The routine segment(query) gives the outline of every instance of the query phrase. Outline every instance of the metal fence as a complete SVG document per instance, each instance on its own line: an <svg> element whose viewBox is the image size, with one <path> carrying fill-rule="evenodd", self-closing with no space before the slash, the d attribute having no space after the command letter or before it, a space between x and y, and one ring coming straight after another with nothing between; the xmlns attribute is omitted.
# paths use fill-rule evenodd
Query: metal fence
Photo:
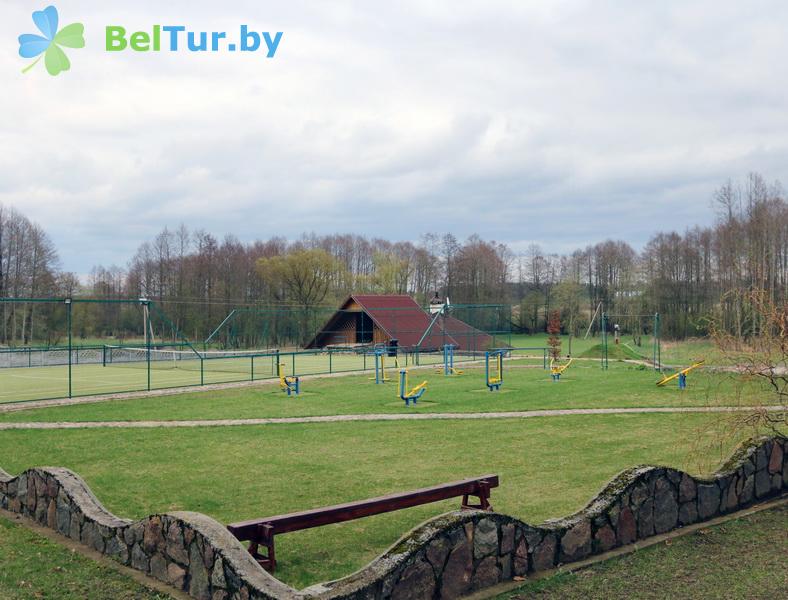
<svg viewBox="0 0 788 600"><path fill-rule="evenodd" d="M503 306L456 307L447 319L422 318L433 325L425 339L431 343L394 345L372 339L362 323L360 339L301 350L296 340L315 339L320 333L331 334L330 320L344 312L320 309L305 319L302 311L239 310L231 312L205 341L195 342L186 339L159 306L151 300L42 299L0 299L0 403L131 392L270 379L280 375L315 375L374 370L376 349L396 356L398 366L443 364L443 344L454 345L457 361L483 360L485 349L507 345L510 333ZM402 311L391 315L387 337L410 339L424 335ZM291 347L277 347L276 342L285 342Z"/></svg>

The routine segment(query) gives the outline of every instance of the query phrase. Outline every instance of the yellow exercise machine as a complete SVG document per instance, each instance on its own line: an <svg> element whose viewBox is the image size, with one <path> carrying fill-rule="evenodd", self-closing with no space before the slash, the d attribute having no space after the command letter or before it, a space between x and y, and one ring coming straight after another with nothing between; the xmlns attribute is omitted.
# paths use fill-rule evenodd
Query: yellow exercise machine
<svg viewBox="0 0 788 600"><path fill-rule="evenodd" d="M300 378L297 376L289 376L285 375L285 371L286 367L285 363L278 363L277 368L279 379L279 386L282 391L286 391L288 396L293 394L298 395L300 394Z"/></svg>
<svg viewBox="0 0 788 600"><path fill-rule="evenodd" d="M554 382L559 380L561 375L568 367L572 364L573 358L570 357L568 362L562 365L556 363L554 358L551 358L550 366L551 374L552 379Z"/></svg>
<svg viewBox="0 0 788 600"><path fill-rule="evenodd" d="M490 392L499 390L503 383L503 358L505 350L493 350L485 353L485 368L486 384Z"/></svg>
<svg viewBox="0 0 788 600"><path fill-rule="evenodd" d="M425 393L428 381L424 381L408 391L408 369L400 369L400 396L405 402L408 407L411 401L412 401L415 405L420 397Z"/></svg>
<svg viewBox="0 0 788 600"><path fill-rule="evenodd" d="M656 383L657 386L663 386L674 379L678 379L678 383L679 389L686 389L686 378L688 373L694 369L701 367L705 364L705 360L701 360L694 363L688 367L677 372L671 375L665 375L661 380Z"/></svg>

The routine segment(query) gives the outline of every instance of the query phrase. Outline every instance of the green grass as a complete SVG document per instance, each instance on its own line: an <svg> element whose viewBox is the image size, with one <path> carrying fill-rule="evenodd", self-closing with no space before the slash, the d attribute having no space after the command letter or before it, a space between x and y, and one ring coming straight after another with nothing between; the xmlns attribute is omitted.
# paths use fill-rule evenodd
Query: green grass
<svg viewBox="0 0 788 600"><path fill-rule="evenodd" d="M706 359L708 364L725 364L723 357L710 338L692 338L680 341L661 339L661 360L663 364L678 366L687 365L697 360ZM608 337L608 350L610 360L619 359L652 360L652 337L645 335L640 338L641 345L637 346L632 336L623 334L617 349L612 334ZM571 352L573 356L601 358L601 336L590 336L585 340L580 337L571 339ZM547 342L547 334L535 335L511 335L512 346L545 346ZM569 351L569 336L560 336L562 343L561 352L566 355Z"/></svg>
<svg viewBox="0 0 788 600"><path fill-rule="evenodd" d="M576 360L557 382L552 382L548 371L527 366L528 361L506 361L504 369L505 380L501 391L490 393L485 386L483 369L477 367L467 368L461 376L446 377L432 369L413 370L410 376L412 385L427 379L429 388L418 405L407 408L398 396L398 384L393 381L380 386L369 380L370 374L303 380L301 396L289 397L273 385L216 391L202 391L170 396L111 401L81 405L14 412L0 415L0 421L61 421L154 420L253 418L382 413L443 412L478 412L549 409L699 406L735 402L736 388L730 375L718 375L702 370L693 372L689 378L689 388L681 392L673 383L660 388L655 385L661 376L650 369L611 361L609 370L603 372L595 361ZM748 399L769 398L754 382L747 386Z"/></svg>
<svg viewBox="0 0 788 600"><path fill-rule="evenodd" d="M788 552L788 507L783 507L762 512L713 527L572 573L565 573L528 583L516 592L502 595L499 599L523 600L527 598L592 600L690 598L701 600L738 599L742 600L784 598L788 587L788 573L784 560Z"/></svg>
<svg viewBox="0 0 788 600"><path fill-rule="evenodd" d="M646 360L645 355L641 354L641 349L633 347L627 344L620 344L618 345L610 345L608 348L608 361L639 360ZM582 358L590 358L601 359L604 352L602 344L596 344L585 351L579 356Z"/></svg>
<svg viewBox="0 0 788 600"><path fill-rule="evenodd" d="M111 364L104 366L97 364L72 364L71 395L81 396L161 389L274 378L277 372L277 358L265 356L253 358L215 359L204 361L204 371L201 376L199 360L177 362L153 361L149 383L146 362ZM67 397L69 392L69 366L61 366L0 369L0 403ZM283 353L279 360L284 363L288 374L308 375L367 370L374 371L374 357L349 353L315 353L294 355ZM684 365L704 356L711 365L719 357L709 340L701 339L677 343L663 342L662 363ZM645 335L639 348L630 337L624 336L618 346L609 341L609 358L611 362L618 360L651 360L651 338ZM602 351L599 338L575 338L571 340L572 356L599 359ZM541 348L547 344L547 335L541 334L532 336L516 335L500 338L515 347ZM442 353L425 353L419 356L420 364L442 363ZM532 350L527 352L515 352L515 356L529 355L533 365L542 365L542 351ZM562 336L562 355L570 352L569 336ZM389 368L394 366L389 359Z"/></svg>
<svg viewBox="0 0 788 600"><path fill-rule="evenodd" d="M713 469L731 450L733 441L726 441L717 453L693 454L700 426L710 422L704 415L637 415L576 416L528 420L389 422L356 422L228 428L35 431L5 431L0 436L1 465L13 474L31 466L54 465L70 468L81 474L108 508L122 517L139 518L158 511L189 510L204 512L224 523L369 497L492 472L501 475L501 487L493 491L494 508L533 523L580 509L600 487L620 470L641 463L667 464L695 471ZM283 536L278 543L279 576L296 587L341 576L366 564L410 528L428 518L456 507L457 502L445 502L352 522Z"/></svg>
<svg viewBox="0 0 788 600"><path fill-rule="evenodd" d="M708 364L724 365L728 362L713 342L713 341L707 338L692 338L681 341L664 341L662 344L662 359L664 364L679 365L688 365L696 361L705 359Z"/></svg>
<svg viewBox="0 0 788 600"><path fill-rule="evenodd" d="M1 598L28 599L52 598L82 600L103 600L110 598L117 600L149 600L169 598L168 595L158 594L115 570L75 553L19 524L0 517L0 594Z"/></svg>
<svg viewBox="0 0 788 600"><path fill-rule="evenodd" d="M516 334L509 336L500 336L501 345L509 345L513 347L546 347L548 338L546 333L532 335ZM571 342L571 352L573 356L578 356L594 345L598 344L601 339L589 336L589 338L585 340L580 337L572 337ZM558 337L562 340L561 353L565 355L570 353L570 340L568 335L563 335Z"/></svg>

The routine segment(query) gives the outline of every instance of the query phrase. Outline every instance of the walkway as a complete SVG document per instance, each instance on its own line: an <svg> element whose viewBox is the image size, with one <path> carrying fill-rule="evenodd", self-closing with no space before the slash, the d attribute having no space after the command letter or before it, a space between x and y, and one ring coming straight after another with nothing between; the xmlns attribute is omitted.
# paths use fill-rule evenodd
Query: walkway
<svg viewBox="0 0 788 600"><path fill-rule="evenodd" d="M362 421L406 421L431 420L521 419L578 415L602 415L668 413L725 413L751 411L751 407L655 407L545 410L475 413L422 413L400 414L362 414L244 419L155 421L151 420L135 421L37 422L0 423L0 430L21 430L127 428L173 428L196 427L219 427L253 425L299 424ZM788 407L771 406L763 408L772 412L788 411Z"/></svg>

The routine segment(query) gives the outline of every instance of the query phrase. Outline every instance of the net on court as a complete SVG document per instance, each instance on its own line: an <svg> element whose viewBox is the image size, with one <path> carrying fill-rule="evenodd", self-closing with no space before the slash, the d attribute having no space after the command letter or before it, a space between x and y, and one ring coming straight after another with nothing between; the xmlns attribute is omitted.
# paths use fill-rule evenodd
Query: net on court
<svg viewBox="0 0 788 600"><path fill-rule="evenodd" d="M206 371L219 371L233 373L252 374L255 362L262 363L267 367L269 362L276 364L277 349L263 349L252 351L229 350L225 351L200 351L195 349L130 347L122 346L105 346L102 365L107 366L116 366L147 369L149 363L151 369L176 369L199 372Z"/></svg>

